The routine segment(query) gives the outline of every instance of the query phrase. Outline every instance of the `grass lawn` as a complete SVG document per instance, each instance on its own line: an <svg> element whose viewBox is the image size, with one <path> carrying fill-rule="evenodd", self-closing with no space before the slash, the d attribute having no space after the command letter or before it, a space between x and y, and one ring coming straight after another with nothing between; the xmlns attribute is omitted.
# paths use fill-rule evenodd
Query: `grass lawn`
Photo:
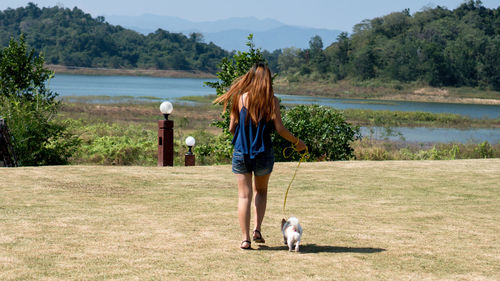
<svg viewBox="0 0 500 281"><path fill-rule="evenodd" d="M434 280L500 280L500 159L489 160L350 162L323 162L302 164L288 197L287 210L300 219L304 230L300 253L289 253L283 242L279 228L284 192L297 163L277 163L270 182L268 208L262 231L267 243L262 247L252 243L253 251L239 250L240 234L236 213L237 192L235 180L228 166L179 167L65 166L0 169L0 280L102 280L106 279L125 280Z"/></svg>

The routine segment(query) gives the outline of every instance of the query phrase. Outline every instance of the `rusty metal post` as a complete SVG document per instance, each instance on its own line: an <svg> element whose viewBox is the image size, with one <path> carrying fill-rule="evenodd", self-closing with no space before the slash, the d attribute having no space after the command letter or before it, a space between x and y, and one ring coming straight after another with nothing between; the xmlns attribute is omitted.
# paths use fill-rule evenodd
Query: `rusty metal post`
<svg viewBox="0 0 500 281"><path fill-rule="evenodd" d="M171 120L159 120L158 123L158 166L173 166L173 154L174 150L173 145L173 130L174 122Z"/></svg>
<svg viewBox="0 0 500 281"><path fill-rule="evenodd" d="M190 146L189 149L188 153L185 154L185 166L195 166L195 155L192 153L191 148Z"/></svg>
<svg viewBox="0 0 500 281"><path fill-rule="evenodd" d="M11 142L11 137L8 130L7 125L4 119L0 115L0 167L17 167L18 165L16 155L13 146Z"/></svg>

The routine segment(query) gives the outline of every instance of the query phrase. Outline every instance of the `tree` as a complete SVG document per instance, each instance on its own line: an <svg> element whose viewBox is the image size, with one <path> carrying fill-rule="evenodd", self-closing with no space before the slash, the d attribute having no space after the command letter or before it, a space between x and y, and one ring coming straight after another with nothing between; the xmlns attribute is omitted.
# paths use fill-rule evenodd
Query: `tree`
<svg viewBox="0 0 500 281"><path fill-rule="evenodd" d="M278 73L279 71L279 62L278 60L282 53L282 51L281 49L277 49L272 52L270 52L266 50L263 51L263 55L265 59L268 63L268 65L270 69L273 73Z"/></svg>
<svg viewBox="0 0 500 281"><path fill-rule="evenodd" d="M293 47L289 47L291 48L287 48L283 49L282 53L278 58L278 66L279 70L281 73L290 72L294 72L298 71L298 67L303 63L301 58L300 55L300 49Z"/></svg>
<svg viewBox="0 0 500 281"><path fill-rule="evenodd" d="M338 35L337 39L338 45L338 51L336 54L336 56L338 60L341 64L347 64L349 60L349 54L351 50L350 41L349 36L348 38L348 33L344 32L342 32Z"/></svg>
<svg viewBox="0 0 500 281"><path fill-rule="evenodd" d="M311 54L316 54L322 51L323 47L323 43L321 37L318 35L316 35L312 37L309 42L309 48L311 52Z"/></svg>
<svg viewBox="0 0 500 281"><path fill-rule="evenodd" d="M197 32L193 32L189 35L189 39L194 43L202 43L204 41L204 37L202 33Z"/></svg>
<svg viewBox="0 0 500 281"><path fill-rule="evenodd" d="M500 48L497 46L500 46L500 34L487 42L485 49L485 53L482 59L483 60L479 67L481 81L481 84L485 85L489 85L495 90L500 91L500 68L498 67L500 64Z"/></svg>
<svg viewBox="0 0 500 281"><path fill-rule="evenodd" d="M254 64L256 63L265 61L263 54L259 48L256 49L253 40L253 34L249 34L247 43L246 44L249 48L249 52L243 52L239 51L234 55L232 59L227 58L223 58L221 63L219 65L220 70L217 74L219 81L215 82L204 82L208 86L216 89L217 96L223 95L229 88L235 79L247 73ZM215 126L223 129L223 132L227 135L232 135L229 131L230 116L228 111L227 111L221 115L223 121L213 123ZM231 108L230 103L227 107Z"/></svg>
<svg viewBox="0 0 500 281"><path fill-rule="evenodd" d="M316 35L311 38L309 42L309 51L310 59L309 61L312 69L314 69L318 72L321 73L325 73L328 69L328 60L323 51L323 44L322 40L320 36Z"/></svg>
<svg viewBox="0 0 500 281"><path fill-rule="evenodd" d="M74 151L79 143L79 139L68 132L66 124L55 120L56 115L61 103L56 100L57 94L46 88L46 81L52 77L53 73L43 67L44 61L43 56L35 56L34 50L27 50L24 36L20 36L19 43L12 39L7 47L0 51L0 113L6 121L13 139L14 150L18 158L19 164L24 166L56 164L65 164Z"/></svg>
<svg viewBox="0 0 500 281"><path fill-rule="evenodd" d="M348 67L350 60L350 56L352 49L351 45L351 41L346 32L342 32L337 36L337 41L325 50L325 55L330 58L330 66L329 68L332 73L335 74L335 79L338 80L342 79L346 77L348 73Z"/></svg>
<svg viewBox="0 0 500 281"><path fill-rule="evenodd" d="M8 98L15 97L34 101L36 94L51 102L52 102L57 95L46 88L45 82L51 78L53 73L43 67L44 61L43 57L39 56L35 56L34 50L28 51L25 41L25 37L23 34L20 38L19 43L11 39L8 47L0 52L0 56L1 60L0 65L0 95Z"/></svg>
<svg viewBox="0 0 500 281"><path fill-rule="evenodd" d="M354 73L359 77L364 80L374 78L376 75L376 67L377 59L376 55L374 51L374 43L370 42L366 47L359 49L353 60L354 69Z"/></svg>

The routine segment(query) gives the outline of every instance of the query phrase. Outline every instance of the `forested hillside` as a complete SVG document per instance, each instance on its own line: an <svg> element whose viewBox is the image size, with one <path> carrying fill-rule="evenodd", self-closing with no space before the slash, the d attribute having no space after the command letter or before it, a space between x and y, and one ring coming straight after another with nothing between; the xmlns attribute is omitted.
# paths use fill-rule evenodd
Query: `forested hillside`
<svg viewBox="0 0 500 281"><path fill-rule="evenodd" d="M426 8L412 14L407 10L364 21L354 26L352 34L340 33L336 42L325 48L321 36L311 38L308 49L290 48L262 52L271 68L292 83L315 80L334 82L345 79L358 81L371 80L387 83L422 83L434 86L466 86L500 90L500 8L488 9L478 0L468 0L453 10L442 7ZM214 73L221 58L232 55L212 43L203 43L202 35L194 33L187 37L180 33L172 33L161 29L146 35L107 23L103 17L93 18L77 8L70 9L57 7L41 8L31 3L24 7L0 11L0 47L7 45L10 38L25 34L27 45L44 53L47 64L87 67L135 68L190 70L199 70Z"/></svg>
<svg viewBox="0 0 500 281"><path fill-rule="evenodd" d="M335 81L345 79L367 80L372 79L388 82L399 81L404 83L416 81L435 86L470 86L500 90L500 7L493 9L485 8L480 1L468 0L452 11L442 7L427 8L413 14L407 10L364 21L354 26L352 35L341 33L336 42L324 49L321 38L316 36L311 39L308 49L303 50L292 48L283 50L277 57L277 70L291 81L310 80L326 80Z"/></svg>
<svg viewBox="0 0 500 281"><path fill-rule="evenodd" d="M26 7L0 11L0 47L7 46L11 38L18 38L22 32L26 35L26 41L29 46L43 53L48 64L54 64L85 67L144 68L186 70L197 70L215 73L217 64L229 53L212 43L206 44L201 42L199 34L193 33L189 38L179 33L172 33L159 29L155 32L145 35L117 26L110 25L103 17L94 18L90 15L77 8L70 9L57 7L47 8L41 8L30 2Z"/></svg>

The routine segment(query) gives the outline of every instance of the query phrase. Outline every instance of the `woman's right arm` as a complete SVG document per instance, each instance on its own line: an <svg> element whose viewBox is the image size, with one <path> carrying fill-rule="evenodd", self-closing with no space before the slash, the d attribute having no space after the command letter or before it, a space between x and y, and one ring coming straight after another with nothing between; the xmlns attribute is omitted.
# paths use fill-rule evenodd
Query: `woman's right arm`
<svg viewBox="0 0 500 281"><path fill-rule="evenodd" d="M280 136L284 138L290 142L294 144L298 143L296 147L298 151L301 151L307 148L304 142L298 138L293 135L288 129L283 126L280 110L279 100L275 97L275 104L276 108L275 110L276 114L276 118L274 120L274 125L276 130Z"/></svg>
<svg viewBox="0 0 500 281"><path fill-rule="evenodd" d="M235 134L236 124L235 119L232 113L230 116L230 121L229 130L233 135Z"/></svg>

